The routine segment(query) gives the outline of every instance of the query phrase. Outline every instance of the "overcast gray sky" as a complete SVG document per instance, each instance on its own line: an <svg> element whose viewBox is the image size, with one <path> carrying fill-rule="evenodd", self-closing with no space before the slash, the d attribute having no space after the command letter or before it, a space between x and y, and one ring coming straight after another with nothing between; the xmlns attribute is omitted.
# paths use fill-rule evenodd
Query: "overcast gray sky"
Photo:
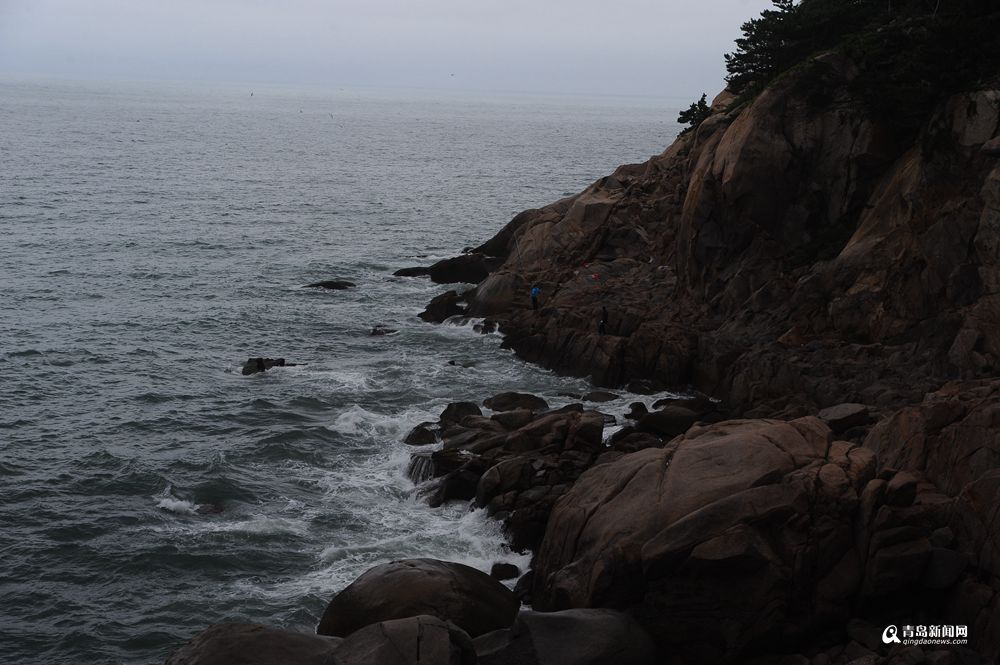
<svg viewBox="0 0 1000 665"><path fill-rule="evenodd" d="M415 0L9 0L0 0L0 75L38 75L65 78L110 78L391 86L518 91L692 96L722 89L723 53L731 49L741 23L772 4L767 0Z"/></svg>

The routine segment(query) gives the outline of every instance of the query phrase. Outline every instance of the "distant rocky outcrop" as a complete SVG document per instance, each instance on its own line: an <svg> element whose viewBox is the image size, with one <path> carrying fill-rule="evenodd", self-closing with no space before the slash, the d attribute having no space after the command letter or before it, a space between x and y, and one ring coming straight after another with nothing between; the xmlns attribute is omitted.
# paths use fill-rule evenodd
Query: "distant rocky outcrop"
<svg viewBox="0 0 1000 665"><path fill-rule="evenodd" d="M299 363L289 363L283 358L277 358L253 357L248 359L242 368L241 373L245 376L266 371L275 367L295 366Z"/></svg>
<svg viewBox="0 0 1000 665"><path fill-rule="evenodd" d="M326 280L313 283L307 285L306 288L320 288L332 290L343 290L356 287L355 283L345 280Z"/></svg>

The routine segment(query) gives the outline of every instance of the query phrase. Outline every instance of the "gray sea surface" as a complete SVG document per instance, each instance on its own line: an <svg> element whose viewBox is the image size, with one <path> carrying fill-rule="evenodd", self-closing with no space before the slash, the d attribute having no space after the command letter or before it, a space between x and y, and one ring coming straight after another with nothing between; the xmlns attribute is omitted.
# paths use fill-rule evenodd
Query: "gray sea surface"
<svg viewBox="0 0 1000 665"><path fill-rule="evenodd" d="M563 405L559 392L585 390L587 384L525 364L501 348L499 335L478 335L470 325L428 325L414 316L444 287L390 275L400 267L425 264L486 240L516 213L573 194L622 163L641 161L662 151L678 133L676 104L668 100L442 93L432 91L256 88L127 84L0 81L0 663L161 663L174 647L215 621L240 619L311 632L330 597L371 565L403 557L430 556L487 568L496 560L527 564L527 558L506 551L497 525L464 504L428 509L405 474L410 449L398 442L415 423L434 419L448 401L483 398L505 389L533 391ZM259 354L304 364L244 378L241 362ZM357 282L358 288L333 292L302 287L332 277ZM369 336L378 323L400 331L395 336Z"/></svg>

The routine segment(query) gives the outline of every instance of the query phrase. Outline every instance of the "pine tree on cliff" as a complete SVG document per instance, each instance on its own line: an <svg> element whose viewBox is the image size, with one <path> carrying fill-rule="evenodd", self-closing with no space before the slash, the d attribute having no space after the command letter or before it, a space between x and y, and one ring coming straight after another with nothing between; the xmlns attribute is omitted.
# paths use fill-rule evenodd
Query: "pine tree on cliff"
<svg viewBox="0 0 1000 665"><path fill-rule="evenodd" d="M703 94L698 102L692 103L687 110L680 112L676 122L689 125L682 131L686 132L696 128L706 118L710 115L711 109L707 102L707 94Z"/></svg>
<svg viewBox="0 0 1000 665"><path fill-rule="evenodd" d="M763 11L760 16L744 23L734 51L725 55L728 88L745 99L755 95L779 75L816 55L835 48L845 51L862 70L854 85L857 96L865 100L875 115L891 115L898 125L901 111L921 123L928 110L950 93L996 75L1000 4L991 0L772 0L774 7Z"/></svg>

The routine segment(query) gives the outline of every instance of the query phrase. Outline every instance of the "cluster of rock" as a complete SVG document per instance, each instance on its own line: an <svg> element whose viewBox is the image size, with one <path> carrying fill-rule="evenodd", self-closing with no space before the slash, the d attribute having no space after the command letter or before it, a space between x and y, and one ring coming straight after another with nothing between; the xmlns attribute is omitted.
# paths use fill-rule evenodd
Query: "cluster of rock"
<svg viewBox="0 0 1000 665"><path fill-rule="evenodd" d="M725 419L721 405L698 396L650 411L631 405L631 425L606 438L602 431L610 417L575 404L555 410L533 395L506 393L484 400L489 416L475 403L451 403L436 422L418 425L406 438L413 445L433 445L434 451L415 450L411 472L424 479L431 502L462 501L485 508L505 521L513 543L535 550L532 567L511 591L489 575L462 565L423 559L396 562L371 569L332 599L313 637L238 624L213 627L173 655L169 665L217 665L221 663L520 663L544 665L779 662L799 665L952 664L989 662L1000 654L1000 541L1000 380L951 383L915 406L889 413L877 422L860 405L846 405L797 419ZM908 645L882 641L887 625L967 625L967 645ZM698 406L695 418L678 436L652 434L642 423L655 415ZM283 648L300 660L267 660ZM621 445L639 435L651 437L646 446ZM534 610L518 609L527 598Z"/></svg>
<svg viewBox="0 0 1000 665"><path fill-rule="evenodd" d="M425 559L397 561L371 569L334 597L323 616L315 636L251 624L231 623L212 626L172 654L166 665L477 665L604 665L650 665L656 658L655 646L643 629L628 615L613 610L581 609L550 613L524 611L511 591L488 575L462 564Z"/></svg>
<svg viewBox="0 0 1000 665"><path fill-rule="evenodd" d="M897 134L888 118L873 118L851 87L859 68L843 54L825 54L782 77L746 105L723 92L702 124L645 164L624 166L579 194L518 215L492 239L456 258L396 273L476 286L442 293L419 316L429 322L460 316L485 318L483 331L499 326L507 344L528 361L636 392L689 385L706 395L631 406L628 414L606 414L580 403L557 409L531 394L500 394L480 404L456 403L409 433L405 442L417 446L410 472L433 505L462 500L504 521L512 548L533 550L532 566L511 592L487 575L452 564L421 560L376 567L333 599L315 637L238 624L212 628L167 661L174 665L272 662L581 665L585 663L786 663L790 665L969 665L1000 660L1000 378L1000 125L1000 90L985 88L956 95L937 110L917 137ZM888 626L965 626L967 644L900 644ZM818 80L824 91L824 110L809 93ZM542 289L537 310L527 296L535 284ZM608 437L604 427L620 418L624 425Z"/></svg>
<svg viewBox="0 0 1000 665"><path fill-rule="evenodd" d="M580 403L550 411L545 400L530 394L503 393L483 402L494 413L486 417L475 403L454 403L447 407L436 424L424 423L410 432L405 441L412 444L432 443L440 439L443 443L437 451L416 454L410 468L411 478L417 481L432 479L423 486L432 507L450 500L469 500L505 522L512 547L518 550L533 549L539 544L553 504L604 451L602 438L605 416L595 411L585 411Z"/></svg>

